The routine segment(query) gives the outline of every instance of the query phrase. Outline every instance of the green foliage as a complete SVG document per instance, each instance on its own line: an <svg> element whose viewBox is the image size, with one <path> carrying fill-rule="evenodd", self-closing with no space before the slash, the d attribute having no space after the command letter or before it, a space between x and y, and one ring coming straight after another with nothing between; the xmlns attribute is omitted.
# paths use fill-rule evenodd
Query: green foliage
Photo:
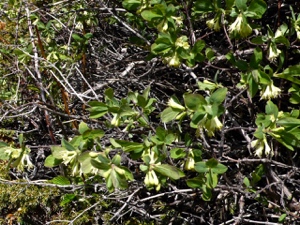
<svg viewBox="0 0 300 225"><path fill-rule="evenodd" d="M110 88L105 91L105 103L103 102L92 101L88 104L92 107L88 109L91 113L91 118L100 118L107 114L111 114L113 118L110 122L111 126L117 127L121 124L126 126L123 131L129 131L138 125L148 127L149 125L149 120L148 116L156 108L152 107L156 100L153 98L149 98L150 87L147 87L141 95L136 92L132 92L128 93L128 97L120 100L117 100L114 96L114 91Z"/></svg>
<svg viewBox="0 0 300 225"><path fill-rule="evenodd" d="M299 110L293 110L291 113L279 111L277 106L272 102L268 100L265 110L265 114L262 113L257 115L256 123L257 129L254 135L257 139L251 142L251 144L256 150L255 154L260 157L262 157L264 153L267 157L269 155L273 156L273 149L269 146L267 138L270 136L290 150L294 150L295 146L298 149L300 141L299 139L300 129L299 130L300 123L299 114Z"/></svg>
<svg viewBox="0 0 300 225"><path fill-rule="evenodd" d="M5 142L1 142L0 147L0 160L9 160L8 164L8 168L11 166L17 168L17 170L22 171L25 169L23 168L32 169L34 166L30 159L29 152L30 154L30 149L27 147L25 145L23 134L19 134L19 144L20 148L12 145Z"/></svg>
<svg viewBox="0 0 300 225"><path fill-rule="evenodd" d="M220 130L223 126L218 117L224 112L224 108L222 104L226 96L227 88L220 88L215 91L213 91L216 87L212 87L210 91L211 95L204 98L201 94L187 93L183 95L185 107L181 105L176 97L171 97L168 103L168 107L161 113L161 118L163 122L169 122L173 120L179 120L179 124L187 115L191 118L190 126L197 129L197 131L204 129L209 136L214 136L214 132ZM201 83L199 83L199 88L207 88Z"/></svg>
<svg viewBox="0 0 300 225"><path fill-rule="evenodd" d="M207 201L211 200L212 194L212 190L217 186L218 182L218 175L221 174L225 173L227 171L227 167L224 165L218 162L216 159L212 158L205 162L204 161L200 162L197 162L194 166L196 171L199 172L199 176L187 180L187 185L192 188L199 188L203 191L202 196L203 200Z"/></svg>
<svg viewBox="0 0 300 225"><path fill-rule="evenodd" d="M45 129L51 137L51 154L46 157L44 165L58 174L48 180L47 184L66 186L81 184L86 188L102 183L111 195L128 191L137 183L148 189L147 193L161 192L179 184L200 191L203 201L214 200L214 192L220 182L227 183L226 179L218 179L228 171L233 174L238 169L242 174L240 181L237 175L233 182L243 182L244 188L238 195L242 195L246 192L257 193L266 175L268 183L271 179L266 171L264 158L272 159L275 155L277 161L285 161L289 154L297 154L300 144L300 112L298 106L300 102L300 67L297 63L299 49L296 44L300 41L300 17L297 4L276 6L278 18L270 20L270 13L275 4L262 0L204 0L184 1L162 0L125 0L106 3L94 1L80 1L64 4L60 1L47 2L10 0L1 2L0 41L0 74L1 126L22 129L38 122L35 129ZM122 61L126 63L134 57L119 53L119 47L129 49L128 54L138 51L139 60L148 53L147 59L154 63L149 73L158 65L156 58L166 64L169 71L195 78L177 98L174 91L166 104L150 92L150 85L141 92L131 91L121 98L115 87L105 89L102 102L91 84L100 82L91 69L95 67L93 57L101 64L108 48L116 49L116 61L102 67L108 70ZM55 201L55 207L63 208L62 215L66 217L81 215L76 222L80 224L91 222L91 216L83 210L102 200L84 191L60 194L56 189L44 188L46 196L42 196L39 188L23 188L17 185L19 189L25 190L26 194L19 194L14 187L8 189L7 193L0 193L2 210L17 215L20 219L30 211L49 206L51 200ZM35 138L25 130L10 138L1 131L0 154L1 166L6 168L5 179L9 170L26 173L34 168L31 157L35 154L30 147ZM236 168L230 164L231 157L237 157L233 162L241 166L243 149L233 150L236 139L230 140L231 130L238 130L248 143L246 157L255 157L260 166L252 167ZM272 202L283 205L286 211L277 218L280 223L288 221L289 212L283 194L277 202L259 195L256 199L261 203ZM106 33L109 29L119 31L114 34L118 43L107 40ZM84 80L75 90L70 80ZM233 105L240 99L244 100L243 110ZM243 215L243 207L237 216L233 206L231 210L234 217ZM169 216L176 217L171 210L160 217ZM276 180L285 191L285 181ZM102 216L107 222L112 216L108 213ZM86 111L75 111L86 107L90 114L85 116ZM117 204L129 205L129 197L126 204L121 200ZM109 203L103 201L101 207L108 207ZM191 84L197 84L197 90L192 90ZM143 223L137 219L131 218L134 223ZM74 130L69 129L71 117ZM76 105L78 98L84 107ZM93 128L92 123L96 123L99 128ZM290 186L298 177L289 181ZM22 113L31 107L33 111ZM167 206L158 206L157 211ZM232 189L227 194L232 197ZM29 114L42 114L33 117ZM72 113L81 114L72 117Z"/></svg>

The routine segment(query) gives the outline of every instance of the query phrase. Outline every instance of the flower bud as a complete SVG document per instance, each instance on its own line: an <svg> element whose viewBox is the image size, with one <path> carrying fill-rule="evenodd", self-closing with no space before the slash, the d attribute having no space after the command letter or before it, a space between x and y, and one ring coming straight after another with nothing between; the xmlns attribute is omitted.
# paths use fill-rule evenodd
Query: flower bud
<svg viewBox="0 0 300 225"><path fill-rule="evenodd" d="M175 109L185 110L185 107L176 102L173 98L170 98L168 102L168 106Z"/></svg>

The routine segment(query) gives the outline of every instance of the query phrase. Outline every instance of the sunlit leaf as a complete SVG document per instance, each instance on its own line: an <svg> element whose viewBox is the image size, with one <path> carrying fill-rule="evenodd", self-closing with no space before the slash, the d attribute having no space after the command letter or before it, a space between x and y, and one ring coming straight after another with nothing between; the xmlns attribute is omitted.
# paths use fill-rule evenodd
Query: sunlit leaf
<svg viewBox="0 0 300 225"><path fill-rule="evenodd" d="M45 159L44 166L47 167L51 168L57 166L61 164L63 160L62 159L58 159L53 156L54 155L50 155ZM0 150L1 152L1 148Z"/></svg>
<svg viewBox="0 0 300 225"><path fill-rule="evenodd" d="M206 162L199 162L195 163L194 167L197 172L201 173L205 173L209 171L209 168L206 164Z"/></svg>
<svg viewBox="0 0 300 225"><path fill-rule="evenodd" d="M171 178L176 180L181 178L185 176L183 172L181 170L174 166L172 166L168 164L160 164L162 165L155 164L153 168L154 168L155 171L163 175Z"/></svg>
<svg viewBox="0 0 300 225"><path fill-rule="evenodd" d="M175 119L179 114L180 112L181 114L182 110L174 108L168 107L167 108L163 110L163 111L160 115L162 122L167 123L173 120L175 120Z"/></svg>
<svg viewBox="0 0 300 225"><path fill-rule="evenodd" d="M203 96L199 94L184 94L184 99L186 107L191 110L195 111L204 104L206 103L206 102Z"/></svg>
<svg viewBox="0 0 300 225"><path fill-rule="evenodd" d="M70 180L66 177L62 176L59 176L55 177L53 179L49 180L50 183L60 185L70 185Z"/></svg>

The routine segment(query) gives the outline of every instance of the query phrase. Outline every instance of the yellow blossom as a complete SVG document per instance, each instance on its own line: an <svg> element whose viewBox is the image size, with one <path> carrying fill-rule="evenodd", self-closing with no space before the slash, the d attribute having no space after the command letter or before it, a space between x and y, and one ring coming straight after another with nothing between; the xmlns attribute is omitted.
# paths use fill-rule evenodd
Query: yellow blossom
<svg viewBox="0 0 300 225"><path fill-rule="evenodd" d="M251 142L251 147L255 148L255 155L259 157L260 159L263 155L263 153L267 156L273 156L273 151L269 145L266 138L262 139L258 139Z"/></svg>
<svg viewBox="0 0 300 225"><path fill-rule="evenodd" d="M252 29L250 25L248 23L246 18L243 14L239 14L235 21L230 25L229 29L229 33L234 34L234 35L238 34L242 37L246 37L250 35L252 33Z"/></svg>
<svg viewBox="0 0 300 225"><path fill-rule="evenodd" d="M272 98L276 98L280 95L281 89L273 85L273 82L270 83L272 84L267 85L263 91L261 93L261 99L265 99L268 100Z"/></svg>
<svg viewBox="0 0 300 225"><path fill-rule="evenodd" d="M185 110L185 107L176 102L175 102L173 98L170 98L168 102L168 106L175 109Z"/></svg>
<svg viewBox="0 0 300 225"><path fill-rule="evenodd" d="M221 129L223 125L220 121L217 116L216 116L211 119L207 119L207 121L205 123L205 127L207 131L209 137L210 136L214 136L214 132Z"/></svg>
<svg viewBox="0 0 300 225"><path fill-rule="evenodd" d="M216 19L216 17L210 20L206 21L206 25L211 29L215 30L216 31L220 31L220 25L218 17Z"/></svg>
<svg viewBox="0 0 300 225"><path fill-rule="evenodd" d="M281 50L277 48L276 44L275 43L271 43L268 50L268 57L270 61L271 59L271 61L277 58L281 52Z"/></svg>
<svg viewBox="0 0 300 225"><path fill-rule="evenodd" d="M186 36L182 36L178 38L177 39L175 43L175 46L178 47L183 47L185 49L189 49L190 47L190 46L187 41L187 37Z"/></svg>

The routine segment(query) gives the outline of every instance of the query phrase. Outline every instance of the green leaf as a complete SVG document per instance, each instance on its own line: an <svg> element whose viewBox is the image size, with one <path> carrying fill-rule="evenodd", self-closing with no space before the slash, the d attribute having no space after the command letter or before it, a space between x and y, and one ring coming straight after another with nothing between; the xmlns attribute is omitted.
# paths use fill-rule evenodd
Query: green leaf
<svg viewBox="0 0 300 225"><path fill-rule="evenodd" d="M73 33L72 36L73 39L78 42L82 42L84 39L77 34L75 33Z"/></svg>
<svg viewBox="0 0 300 225"><path fill-rule="evenodd" d="M227 10L231 10L234 5L235 1L236 0L225 0L226 4L226 8Z"/></svg>
<svg viewBox="0 0 300 225"><path fill-rule="evenodd" d="M199 162L195 163L194 167L197 172L201 173L205 173L209 171L209 168L206 164L206 162Z"/></svg>
<svg viewBox="0 0 300 225"><path fill-rule="evenodd" d="M187 108L191 110L195 111L204 104L206 104L206 102L203 96L199 94L184 94L184 101Z"/></svg>
<svg viewBox="0 0 300 225"><path fill-rule="evenodd" d="M82 122L79 124L79 133L82 134L86 131L90 129L89 128L86 123Z"/></svg>
<svg viewBox="0 0 300 225"><path fill-rule="evenodd" d="M195 3L195 12L201 13L205 12L209 12L214 10L214 7L211 0L197 0Z"/></svg>
<svg viewBox="0 0 300 225"><path fill-rule="evenodd" d="M142 164L139 166L141 171L145 172L148 171L149 167L145 165Z"/></svg>
<svg viewBox="0 0 300 225"><path fill-rule="evenodd" d="M96 101L91 101L88 103L92 108L93 109L97 109L99 111L103 111L108 110L108 106L104 103Z"/></svg>
<svg viewBox="0 0 300 225"><path fill-rule="evenodd" d="M290 103L295 104L300 104L300 92L298 93L292 93L290 99L289 98Z"/></svg>
<svg viewBox="0 0 300 225"><path fill-rule="evenodd" d="M164 143L168 145L172 144L176 139L176 136L172 133L168 133L170 134L167 134L164 140Z"/></svg>
<svg viewBox="0 0 300 225"><path fill-rule="evenodd" d="M259 67L261 60L262 62L263 56L261 48L257 47L256 47L254 51L254 54L251 56L250 61L250 65L251 69L257 69Z"/></svg>
<svg viewBox="0 0 300 225"><path fill-rule="evenodd" d="M18 137L19 141L19 143L22 147L23 146L24 140L24 136L22 132Z"/></svg>
<svg viewBox="0 0 300 225"><path fill-rule="evenodd" d="M220 88L216 90L209 98L210 102L213 103L220 104L225 100L227 92L227 88Z"/></svg>
<svg viewBox="0 0 300 225"><path fill-rule="evenodd" d="M248 11L253 12L254 12L256 16L255 17L256 19L260 19L263 15L267 9L267 5L264 0L252 0L250 3L249 8L248 6Z"/></svg>
<svg viewBox="0 0 300 225"><path fill-rule="evenodd" d="M104 170L106 171L110 169L111 169L111 165L104 163L99 162L98 160L92 159L91 158L91 162L92 166L100 170Z"/></svg>
<svg viewBox="0 0 300 225"><path fill-rule="evenodd" d="M121 140L110 139L111 144L115 147L123 149L125 152L136 151L142 151L144 148L144 144L142 143L133 142Z"/></svg>
<svg viewBox="0 0 300 225"><path fill-rule="evenodd" d="M63 160L62 159L58 159L53 156L54 155L50 155L45 159L44 166L47 167L51 168L57 166L61 164ZM1 148L0 150L1 152Z"/></svg>
<svg viewBox="0 0 300 225"><path fill-rule="evenodd" d="M300 76L300 65L293 65L295 66L291 66L284 70L281 74L285 75L294 76Z"/></svg>
<svg viewBox="0 0 300 225"><path fill-rule="evenodd" d="M247 71L248 69L248 63L246 61L242 60L238 60L235 62L235 66L240 70L243 71Z"/></svg>
<svg viewBox="0 0 300 225"><path fill-rule="evenodd" d="M276 105L270 100L269 100L266 105L265 110L266 114L270 115L274 115L275 117L276 119L278 115L278 109L277 105Z"/></svg>
<svg viewBox="0 0 300 225"><path fill-rule="evenodd" d="M214 55L215 57L215 52L210 48L206 48L205 53L206 56L209 61L213 61L211 60L215 59Z"/></svg>
<svg viewBox="0 0 300 225"><path fill-rule="evenodd" d="M121 156L118 154L117 154L113 157L112 162L114 165L120 165L122 157L121 159Z"/></svg>
<svg viewBox="0 0 300 225"><path fill-rule="evenodd" d="M138 114L138 112L133 110L130 106L124 105L126 106L121 106L120 109L120 114L121 118L123 116L133 116Z"/></svg>
<svg viewBox="0 0 300 225"><path fill-rule="evenodd" d="M218 174L222 174L226 172L228 168L224 165L219 163L218 162L217 166L216 166L212 168L211 169L212 172Z"/></svg>
<svg viewBox="0 0 300 225"><path fill-rule="evenodd" d="M107 88L104 93L104 94L106 98L113 101L114 99L114 92L113 88Z"/></svg>
<svg viewBox="0 0 300 225"><path fill-rule="evenodd" d="M106 157L102 154L100 154L99 153L98 158L102 163L109 164L112 162Z"/></svg>
<svg viewBox="0 0 300 225"><path fill-rule="evenodd" d="M143 92L142 96L143 96L145 100L148 100L149 99L151 87L149 85Z"/></svg>
<svg viewBox="0 0 300 225"><path fill-rule="evenodd" d="M155 43L151 45L151 52L155 54L159 54L162 53L160 54L166 53L170 51L172 47L171 43Z"/></svg>
<svg viewBox="0 0 300 225"><path fill-rule="evenodd" d="M65 194L64 196L63 194L63 199L60 203L60 206L65 206L65 205L70 203L71 202L77 197L75 194Z"/></svg>
<svg viewBox="0 0 300 225"><path fill-rule="evenodd" d="M250 182L248 178L246 176L243 180L244 185L248 188L249 186L250 188Z"/></svg>
<svg viewBox="0 0 300 225"><path fill-rule="evenodd" d="M211 189L207 188L206 187L205 192L203 189L202 198L204 201L210 201L212 197L212 194Z"/></svg>
<svg viewBox="0 0 300 225"><path fill-rule="evenodd" d="M205 174L206 180L206 185L210 188L212 189L216 187L218 182L218 175L214 173L211 171L209 171L209 172Z"/></svg>
<svg viewBox="0 0 300 225"><path fill-rule="evenodd" d="M255 186L256 183L261 180L261 178L265 173L264 165L262 164L260 164L260 165L256 167L255 171L251 173L252 180L251 182L251 186Z"/></svg>
<svg viewBox="0 0 300 225"><path fill-rule="evenodd" d="M90 118L99 118L105 115L108 111L108 106L104 103L96 101L92 101L88 103L92 107L86 110L90 111Z"/></svg>
<svg viewBox="0 0 300 225"><path fill-rule="evenodd" d="M111 177L114 188L117 188L124 189L128 188L128 184L126 180L124 175L121 175L114 170L113 170L110 177Z"/></svg>
<svg viewBox="0 0 300 225"><path fill-rule="evenodd" d="M170 150L170 157L174 159L184 158L186 155L186 153L184 149L180 148L174 148Z"/></svg>
<svg viewBox="0 0 300 225"><path fill-rule="evenodd" d="M132 172L126 167L124 166L119 166L119 168L123 169L125 171L125 175L124 173L126 180L133 181L134 179Z"/></svg>
<svg viewBox="0 0 300 225"><path fill-rule="evenodd" d="M218 161L214 158L212 158L207 161L206 162L206 166L209 168L214 168L218 165Z"/></svg>
<svg viewBox="0 0 300 225"><path fill-rule="evenodd" d="M143 18L144 19L148 21L150 21L154 19L161 18L164 16L156 10L143 10L141 14L141 15Z"/></svg>
<svg viewBox="0 0 300 225"><path fill-rule="evenodd" d="M247 4L246 6L247 0L235 0L235 4L238 9L242 11L245 11L247 8Z"/></svg>
<svg viewBox="0 0 300 225"><path fill-rule="evenodd" d="M70 182L68 178L63 176L58 176L56 177L52 178L54 179L49 180L49 184L50 183L58 185L70 185Z"/></svg>
<svg viewBox="0 0 300 225"><path fill-rule="evenodd" d="M205 183L205 178L203 176L200 176L196 177L189 179L186 181L187 185L191 188L201 188Z"/></svg>
<svg viewBox="0 0 300 225"><path fill-rule="evenodd" d="M139 95L137 97L137 102L138 106L143 107L141 108L145 108L146 104L147 106L147 100L143 97L145 96Z"/></svg>
<svg viewBox="0 0 300 225"><path fill-rule="evenodd" d="M162 164L160 165L154 164L153 167L154 170L159 173L165 176L175 180L179 179L185 176L183 172L177 168L177 167L166 164Z"/></svg>
<svg viewBox="0 0 300 225"><path fill-rule="evenodd" d="M290 46L290 42L289 41L286 37L282 36L278 37L275 38L275 42L279 44L283 44L288 47Z"/></svg>
<svg viewBox="0 0 300 225"><path fill-rule="evenodd" d="M283 223L285 221L287 214L284 213L279 217L278 222Z"/></svg>
<svg viewBox="0 0 300 225"><path fill-rule="evenodd" d="M122 2L122 6L126 9L130 11L133 11L138 9L141 5L141 0L123 0Z"/></svg>
<svg viewBox="0 0 300 225"><path fill-rule="evenodd" d="M204 82L199 81L198 83L197 83L200 90L205 90L214 91L217 87L218 89L218 84L210 82L211 81L205 80L204 81Z"/></svg>
<svg viewBox="0 0 300 225"><path fill-rule="evenodd" d="M254 78L251 76L249 79L248 83L249 87L249 93L252 99L254 96L255 96L258 91L258 85Z"/></svg>
<svg viewBox="0 0 300 225"><path fill-rule="evenodd" d="M192 49L192 52L197 54L198 53L199 53L203 50L205 46L205 42L202 40L198 40L194 45Z"/></svg>
<svg viewBox="0 0 300 225"><path fill-rule="evenodd" d="M204 111L196 111L193 116L191 120L190 126L194 128L197 128L198 127L198 123L202 120L207 113Z"/></svg>
<svg viewBox="0 0 300 225"><path fill-rule="evenodd" d="M85 174L87 174L91 173L91 172L93 168L92 163L91 165L91 160L92 158L90 154L90 153L92 154L93 153L98 154L95 152L85 152L81 154L78 158L78 162L80 162L80 166L81 166L80 170Z"/></svg>
<svg viewBox="0 0 300 225"><path fill-rule="evenodd" d="M260 45L267 41L266 37L264 36L257 36L252 39L251 40L252 43L255 44L259 44Z"/></svg>
<svg viewBox="0 0 300 225"><path fill-rule="evenodd" d="M8 156L10 155L5 152L6 150L5 146L6 147L8 147L8 144L3 142L0 142L0 160L9 160L10 157Z"/></svg>
<svg viewBox="0 0 300 225"><path fill-rule="evenodd" d="M102 138L105 134L106 133L102 130L98 129L94 130L88 130L84 132L82 136L83 136L83 139L98 139Z"/></svg>
<svg viewBox="0 0 300 225"><path fill-rule="evenodd" d="M179 114L180 112L181 114L182 110L174 108L168 107L160 114L161 119L163 123L167 123L173 120L175 120L175 119Z"/></svg>
<svg viewBox="0 0 300 225"><path fill-rule="evenodd" d="M71 144L63 138L62 137L61 143L62 147L63 147L69 151L75 151L76 150L72 144Z"/></svg>
<svg viewBox="0 0 300 225"><path fill-rule="evenodd" d="M292 133L285 132L281 133L280 138L281 139L275 139L282 144L287 148L292 151L294 151L294 147L295 147L299 148L300 146L300 142L299 138L298 138L294 135Z"/></svg>
<svg viewBox="0 0 300 225"><path fill-rule="evenodd" d="M300 119L298 119L291 117L285 117L278 119L276 122L278 125L287 127L292 126L292 127L299 126L300 126Z"/></svg>
<svg viewBox="0 0 300 225"><path fill-rule="evenodd" d="M64 154L65 154L65 151L67 151L66 148L59 146L53 145L55 146L51 146L52 155L57 159L62 159Z"/></svg>
<svg viewBox="0 0 300 225"><path fill-rule="evenodd" d="M91 33L86 33L84 36L85 39L87 40L93 37L93 34Z"/></svg>

